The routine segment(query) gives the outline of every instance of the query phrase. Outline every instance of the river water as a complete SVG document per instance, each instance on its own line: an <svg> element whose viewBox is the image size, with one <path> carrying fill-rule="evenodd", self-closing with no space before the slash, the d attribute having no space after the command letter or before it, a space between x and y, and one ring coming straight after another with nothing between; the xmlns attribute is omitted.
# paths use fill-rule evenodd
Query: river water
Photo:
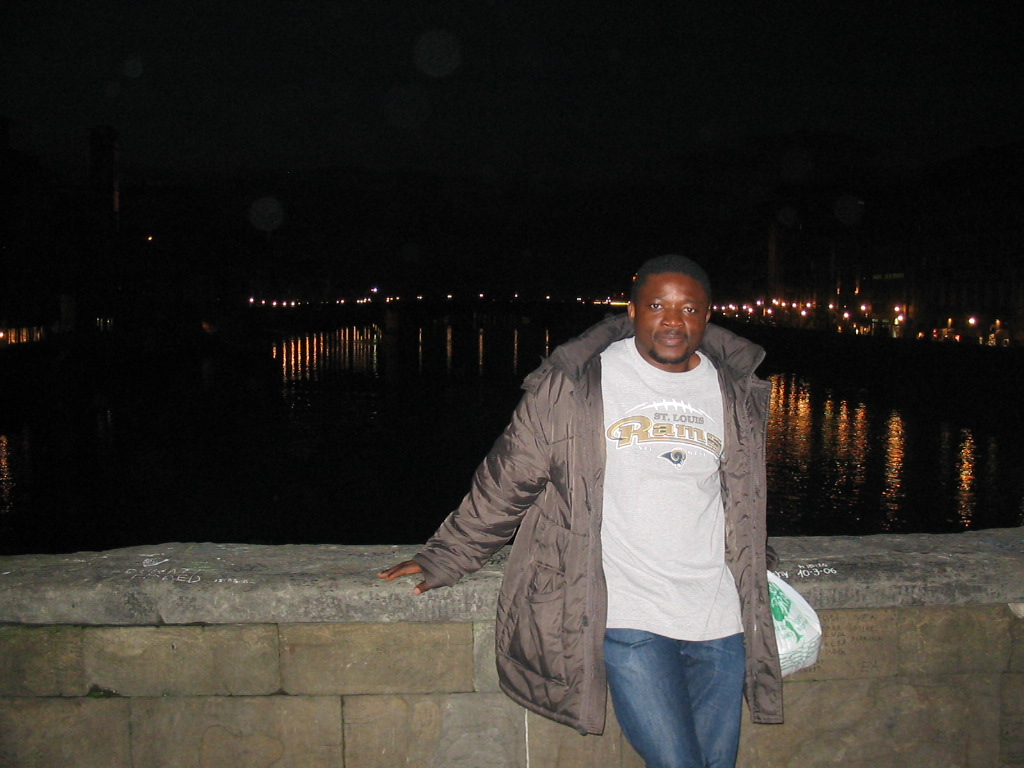
<svg viewBox="0 0 1024 768"><path fill-rule="evenodd" d="M170 352L152 348L84 353L78 363L58 368L59 385L42 384L34 407L0 410L0 554L91 550L174 541L269 543L407 544L424 540L466 491L472 471L506 423L519 395L519 382L555 345L599 317L599 310L465 310L383 313L332 323L276 322L261 318L259 333L215 336ZM772 536L954 531L1020 525L1024 514L1024 458L1018 417L1009 418L999 398L922 398L912 386L896 392L883 377L852 380L840 365L804 364L791 353L762 369L774 383L769 431L769 529Z"/></svg>

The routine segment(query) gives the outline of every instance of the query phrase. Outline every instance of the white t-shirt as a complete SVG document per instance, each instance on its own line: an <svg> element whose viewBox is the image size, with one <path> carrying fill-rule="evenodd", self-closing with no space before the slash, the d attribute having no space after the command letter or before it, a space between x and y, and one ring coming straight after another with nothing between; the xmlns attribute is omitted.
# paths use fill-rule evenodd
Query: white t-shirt
<svg viewBox="0 0 1024 768"><path fill-rule="evenodd" d="M601 356L605 433L607 454L602 535L603 563L608 589L608 627L639 629L681 640L711 640L742 632L738 592L724 558L724 514L721 496L720 469L724 435L722 399L716 369L704 355L695 369L687 372L666 372L642 359L632 338L613 343Z"/></svg>

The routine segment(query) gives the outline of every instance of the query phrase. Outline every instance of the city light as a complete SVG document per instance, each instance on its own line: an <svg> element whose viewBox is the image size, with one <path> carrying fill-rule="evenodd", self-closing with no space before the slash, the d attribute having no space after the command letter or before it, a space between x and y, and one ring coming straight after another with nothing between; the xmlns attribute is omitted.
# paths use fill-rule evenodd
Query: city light
<svg viewBox="0 0 1024 768"><path fill-rule="evenodd" d="M45 327L39 326L30 326L32 327L10 328L6 328L0 329L0 346L6 346L39 341L43 340L47 335Z"/></svg>
<svg viewBox="0 0 1024 768"><path fill-rule="evenodd" d="M746 302L733 301L711 306L712 311L724 317L733 317L751 323L764 323L779 327L790 327L844 334L979 344L996 347L1008 347L1014 344L1013 331L1000 319L991 320L975 315L960 318L946 317L943 326L927 328L915 324L911 304L879 302L873 306L887 308L875 313L869 301L849 307L840 301L819 304L815 298L777 296L773 298L759 297ZM328 301L308 301L296 299L271 299L248 296L247 305L287 309L326 304L343 305L347 303L361 305L378 303L391 306L403 301L455 300L455 292L432 296L420 293L403 298L400 294L386 295L379 286L372 286L366 296ZM628 299L622 295L593 297L584 295L559 296L544 294L535 298L547 302L563 301L583 305L623 308L628 306ZM499 295L474 289L461 299L494 303ZM530 303L531 299L518 291L503 296L505 301ZM0 345L15 342L8 337L0 333Z"/></svg>

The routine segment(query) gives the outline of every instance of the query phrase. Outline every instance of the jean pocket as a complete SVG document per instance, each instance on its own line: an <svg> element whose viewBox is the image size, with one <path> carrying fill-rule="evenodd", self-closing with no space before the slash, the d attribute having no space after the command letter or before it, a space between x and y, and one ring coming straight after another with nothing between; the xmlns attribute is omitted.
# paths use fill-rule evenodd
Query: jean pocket
<svg viewBox="0 0 1024 768"><path fill-rule="evenodd" d="M646 631L624 628L610 628L606 629L605 638L608 642L627 647L632 648L640 647L653 641L656 636L652 633Z"/></svg>

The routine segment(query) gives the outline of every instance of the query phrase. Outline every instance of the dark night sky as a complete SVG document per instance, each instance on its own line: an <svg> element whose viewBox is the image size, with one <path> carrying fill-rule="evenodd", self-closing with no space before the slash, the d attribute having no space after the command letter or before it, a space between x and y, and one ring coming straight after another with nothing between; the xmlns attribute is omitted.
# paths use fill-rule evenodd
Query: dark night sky
<svg viewBox="0 0 1024 768"><path fill-rule="evenodd" d="M1024 132L1019 28L1013 4L859 0L809 0L768 4L700 0L667 4L556 3L534 0L438 1L216 0L7 0L0 11L0 113L12 120L12 145L54 160L87 161L89 128L112 123L120 132L126 169L173 168L184 171L342 166L556 180L640 175L666 158L695 149L741 144L756 137L809 131L840 134L871 143L884 158L913 163L970 152L973 147L1018 141Z"/></svg>

